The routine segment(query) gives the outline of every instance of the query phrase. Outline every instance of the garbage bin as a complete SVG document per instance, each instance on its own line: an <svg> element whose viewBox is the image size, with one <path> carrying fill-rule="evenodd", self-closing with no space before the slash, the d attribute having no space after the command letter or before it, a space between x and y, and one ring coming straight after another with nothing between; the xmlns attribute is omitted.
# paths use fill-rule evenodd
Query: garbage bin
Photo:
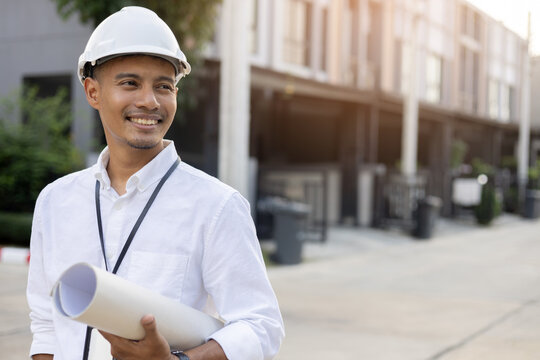
<svg viewBox="0 0 540 360"><path fill-rule="evenodd" d="M532 190L528 189L525 195L524 214L523 214L525 218L536 219L540 217L540 191L536 190Z"/></svg>
<svg viewBox="0 0 540 360"><path fill-rule="evenodd" d="M437 220L440 209L442 205L442 201L439 197L429 196L419 200L417 204L416 217L416 225L414 229L413 234L416 238L423 239L427 239L431 238L435 224Z"/></svg>
<svg viewBox="0 0 540 360"><path fill-rule="evenodd" d="M272 213L274 218L274 240L276 244L276 251L271 257L272 260L280 264L297 264L301 262L302 254L302 246L303 246L301 233L302 227L302 221L305 220L310 211L309 206L305 204L286 200L287 199L273 197L261 200L258 206L259 210Z"/></svg>

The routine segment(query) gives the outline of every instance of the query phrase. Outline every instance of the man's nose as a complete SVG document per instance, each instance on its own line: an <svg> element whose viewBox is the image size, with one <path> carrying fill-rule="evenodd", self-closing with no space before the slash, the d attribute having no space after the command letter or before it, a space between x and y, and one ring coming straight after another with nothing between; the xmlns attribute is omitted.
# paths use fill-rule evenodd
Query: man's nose
<svg viewBox="0 0 540 360"><path fill-rule="evenodd" d="M159 109L160 105L159 100L158 102L153 86L143 86L139 91L138 98L137 96L136 106L140 108L144 108L148 110L155 110Z"/></svg>

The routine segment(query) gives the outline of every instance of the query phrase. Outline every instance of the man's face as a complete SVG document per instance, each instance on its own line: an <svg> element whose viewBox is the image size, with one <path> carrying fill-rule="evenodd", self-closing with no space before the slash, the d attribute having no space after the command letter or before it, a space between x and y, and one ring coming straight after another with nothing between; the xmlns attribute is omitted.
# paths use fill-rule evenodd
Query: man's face
<svg viewBox="0 0 540 360"><path fill-rule="evenodd" d="M137 55L116 58L108 61L98 67L94 79L85 79L85 88L88 100L91 106L98 109L109 147L127 147L139 149L152 149L161 143L173 120L176 109L176 102L175 71L173 65L163 59L151 56Z"/></svg>

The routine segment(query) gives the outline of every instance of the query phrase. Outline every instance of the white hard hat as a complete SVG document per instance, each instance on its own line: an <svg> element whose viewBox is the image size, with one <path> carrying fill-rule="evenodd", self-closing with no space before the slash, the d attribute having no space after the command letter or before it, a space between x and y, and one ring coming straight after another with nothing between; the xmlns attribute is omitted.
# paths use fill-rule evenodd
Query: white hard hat
<svg viewBox="0 0 540 360"><path fill-rule="evenodd" d="M173 33L166 23L152 11L143 7L129 6L111 15L98 25L89 39L84 52L80 55L78 63L78 71L79 79L84 86L84 78L88 76L90 68L118 56L130 54L142 54L160 57L172 63L176 71L176 82L190 73L191 68Z"/></svg>

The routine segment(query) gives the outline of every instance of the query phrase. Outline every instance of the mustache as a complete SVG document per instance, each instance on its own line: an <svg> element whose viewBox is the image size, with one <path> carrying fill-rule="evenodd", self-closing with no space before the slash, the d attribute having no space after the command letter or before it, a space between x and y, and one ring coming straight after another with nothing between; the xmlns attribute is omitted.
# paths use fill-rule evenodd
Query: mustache
<svg viewBox="0 0 540 360"><path fill-rule="evenodd" d="M153 120L161 120L165 118L165 114L160 111L142 111L139 110L135 111L128 111L124 112L124 117L129 118L141 118Z"/></svg>

